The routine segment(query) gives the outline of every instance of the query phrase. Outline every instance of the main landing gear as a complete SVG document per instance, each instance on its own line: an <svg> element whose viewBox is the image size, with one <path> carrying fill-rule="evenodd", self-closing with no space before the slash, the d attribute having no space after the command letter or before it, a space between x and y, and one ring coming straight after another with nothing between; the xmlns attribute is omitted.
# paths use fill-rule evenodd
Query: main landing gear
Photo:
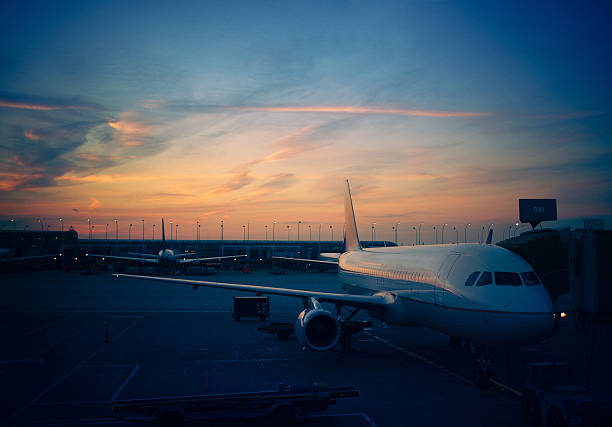
<svg viewBox="0 0 612 427"><path fill-rule="evenodd" d="M492 348L484 345L480 345L462 341L460 338L454 337L449 337L449 347L455 350L460 350L463 348L464 342L466 347L476 358L478 364L477 381L477 386L480 388L487 388L492 385L491 380L496 380L496 374L494 370L491 366L491 358Z"/></svg>
<svg viewBox="0 0 612 427"><path fill-rule="evenodd" d="M352 350L352 336L362 331L367 327L371 327L371 322L367 321L350 321L360 310L359 308L351 310L351 309L344 307L350 314L346 319L342 319L341 314L342 308L342 304L336 304L336 309L341 328L340 340L339 341L343 351L347 352Z"/></svg>

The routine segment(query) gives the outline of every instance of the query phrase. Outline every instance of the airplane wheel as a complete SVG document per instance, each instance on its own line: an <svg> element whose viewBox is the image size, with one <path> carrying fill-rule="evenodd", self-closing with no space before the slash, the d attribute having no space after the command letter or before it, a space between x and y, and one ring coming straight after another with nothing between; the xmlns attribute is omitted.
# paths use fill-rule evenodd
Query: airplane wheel
<svg viewBox="0 0 612 427"><path fill-rule="evenodd" d="M547 427L567 427L567 423L560 409L556 407L552 407L549 411L547 417Z"/></svg>

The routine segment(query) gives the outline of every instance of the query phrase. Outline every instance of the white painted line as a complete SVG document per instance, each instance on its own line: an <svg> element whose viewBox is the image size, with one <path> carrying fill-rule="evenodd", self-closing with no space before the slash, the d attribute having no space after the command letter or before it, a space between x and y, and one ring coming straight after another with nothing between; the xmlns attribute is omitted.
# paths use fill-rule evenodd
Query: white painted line
<svg viewBox="0 0 612 427"><path fill-rule="evenodd" d="M83 367L92 368L131 368L137 365L135 364L87 364Z"/></svg>
<svg viewBox="0 0 612 427"><path fill-rule="evenodd" d="M54 383L50 386L46 388L31 400L12 414L9 418L10 419L15 417L24 411L29 407L41 399L45 395L62 382L73 374L79 369L87 362L83 361L76 365L69 371L61 377Z"/></svg>
<svg viewBox="0 0 612 427"><path fill-rule="evenodd" d="M119 387L112 396L108 402L112 402L116 400L119 395L124 389L139 369L141 365L137 364L132 370L128 376Z"/></svg>
<svg viewBox="0 0 612 427"><path fill-rule="evenodd" d="M438 364L420 355L405 349L404 348L378 336L366 330L365 333L385 344L413 358L438 369L473 386L475 385L473 382L441 365Z"/></svg>
<svg viewBox="0 0 612 427"><path fill-rule="evenodd" d="M28 424L28 426L51 427L59 426L76 425L104 425L119 424L123 424L126 422L124 421L112 418L93 418L87 419L77 419L57 420L41 421L34 424ZM20 425L15 425L13 426L17 427Z"/></svg>
<svg viewBox="0 0 612 427"><path fill-rule="evenodd" d="M494 379L489 379L490 382L499 387L506 390L519 397L522 397L522 393L513 388L510 387Z"/></svg>
<svg viewBox="0 0 612 427"><path fill-rule="evenodd" d="M208 348L203 348L204 347L200 348L197 348L196 351L208 351Z"/></svg>

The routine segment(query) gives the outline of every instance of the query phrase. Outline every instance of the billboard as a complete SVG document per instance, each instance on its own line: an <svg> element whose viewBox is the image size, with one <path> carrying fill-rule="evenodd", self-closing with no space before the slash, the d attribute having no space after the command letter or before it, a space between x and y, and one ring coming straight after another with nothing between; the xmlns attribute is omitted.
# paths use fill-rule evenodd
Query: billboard
<svg viewBox="0 0 612 427"><path fill-rule="evenodd" d="M519 199L519 213L520 221L524 223L529 223L534 227L542 221L552 221L557 220L557 212L556 199Z"/></svg>

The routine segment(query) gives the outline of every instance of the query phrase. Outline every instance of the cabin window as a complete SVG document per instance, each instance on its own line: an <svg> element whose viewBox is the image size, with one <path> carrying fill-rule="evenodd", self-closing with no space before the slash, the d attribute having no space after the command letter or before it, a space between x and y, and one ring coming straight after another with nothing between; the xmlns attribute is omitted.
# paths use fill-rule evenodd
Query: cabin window
<svg viewBox="0 0 612 427"><path fill-rule="evenodd" d="M476 284L476 286L483 286L492 284L492 276L491 272L484 272Z"/></svg>
<svg viewBox="0 0 612 427"><path fill-rule="evenodd" d="M510 286L521 286L522 284L520 277L518 273L510 272L495 272L495 282L497 285Z"/></svg>
<svg viewBox="0 0 612 427"><path fill-rule="evenodd" d="M537 276L534 271L529 271L527 272L522 272L521 275L525 284L529 286L541 284Z"/></svg>
<svg viewBox="0 0 612 427"><path fill-rule="evenodd" d="M471 286L474 284L480 273L478 270L477 272L473 272L468 278L465 283L465 286Z"/></svg>

